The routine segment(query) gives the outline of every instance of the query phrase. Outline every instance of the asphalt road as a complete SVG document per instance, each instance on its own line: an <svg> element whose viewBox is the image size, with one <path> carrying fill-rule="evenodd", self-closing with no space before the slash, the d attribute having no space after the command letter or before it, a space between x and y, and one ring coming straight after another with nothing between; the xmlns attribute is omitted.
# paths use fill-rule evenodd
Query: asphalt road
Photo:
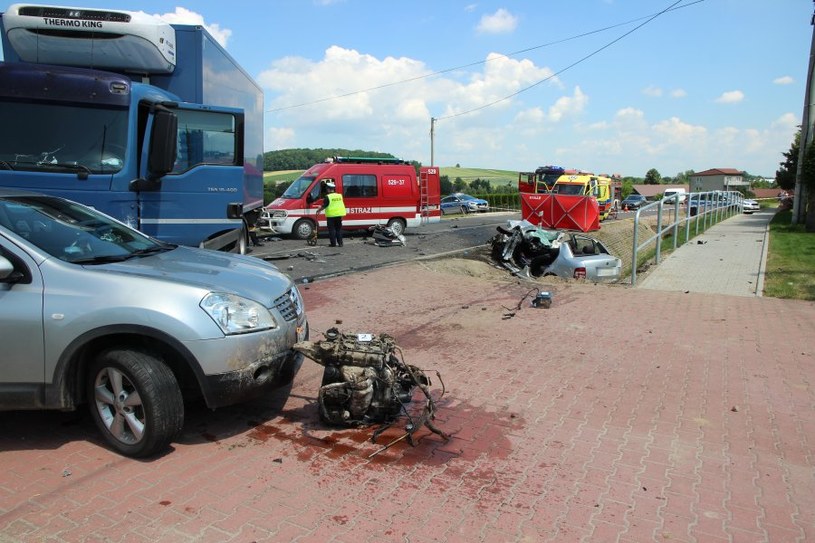
<svg viewBox="0 0 815 543"><path fill-rule="evenodd" d="M429 258L452 254L461 254L487 244L496 233L496 227L511 219L520 219L520 213L501 212L485 214L445 217L438 223L426 225L418 228L408 228L405 234L406 244L384 247L377 246L367 231L349 232L344 235L344 246L340 248L330 248L327 233L321 232L316 246L309 246L305 241L278 237L265 238L263 246L253 247L251 255L273 263L298 283L309 282L328 277L373 269L396 263L423 258Z"/></svg>

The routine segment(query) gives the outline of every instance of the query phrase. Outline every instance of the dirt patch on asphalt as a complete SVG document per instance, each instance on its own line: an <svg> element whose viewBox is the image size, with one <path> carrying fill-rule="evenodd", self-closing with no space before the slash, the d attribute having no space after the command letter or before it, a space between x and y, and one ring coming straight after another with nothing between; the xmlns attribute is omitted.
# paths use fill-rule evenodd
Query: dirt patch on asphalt
<svg viewBox="0 0 815 543"><path fill-rule="evenodd" d="M467 276L481 279L497 281L518 281L508 270L495 264L490 261L489 253L487 249L481 249L477 251L472 251L468 257L450 258L426 261L421 264L432 271L443 273L447 273L460 276Z"/></svg>

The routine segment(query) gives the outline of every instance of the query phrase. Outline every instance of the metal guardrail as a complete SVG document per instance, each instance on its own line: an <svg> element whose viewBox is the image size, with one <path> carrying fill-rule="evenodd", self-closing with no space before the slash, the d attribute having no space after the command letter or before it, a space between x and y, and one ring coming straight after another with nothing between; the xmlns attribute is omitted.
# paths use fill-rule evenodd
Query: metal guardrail
<svg viewBox="0 0 815 543"><path fill-rule="evenodd" d="M684 228L685 242L717 223L743 211L744 196L739 191L710 191L685 194L676 194L637 209L634 219L633 244L631 267L631 285L636 287L636 277L638 254L655 242L655 264L659 264L661 260L663 238L670 234L672 238L672 250L676 249L679 242L679 227ZM657 221L654 235L640 243L639 238L640 217L643 211L649 211L656 208L657 213ZM667 214L664 210L669 205ZM690 234L693 227L693 236Z"/></svg>

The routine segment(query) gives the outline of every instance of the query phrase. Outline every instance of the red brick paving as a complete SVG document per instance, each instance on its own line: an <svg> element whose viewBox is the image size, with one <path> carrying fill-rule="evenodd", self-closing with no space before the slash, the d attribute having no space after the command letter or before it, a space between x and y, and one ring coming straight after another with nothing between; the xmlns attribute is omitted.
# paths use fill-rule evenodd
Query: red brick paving
<svg viewBox="0 0 815 543"><path fill-rule="evenodd" d="M551 286L555 299L550 309L521 308L512 319L501 318L531 287L525 284L489 281L434 271L425 265L411 264L313 283L303 290L315 338L339 320L341 330L395 335L408 363L440 372L448 393L440 400L437 425L452 434L450 442L424 431L415 449L403 441L369 460L368 456L398 434L398 426L371 444L369 429L326 429L317 419L315 399L322 368L307 360L287 400L284 395L213 412L190 406L184 432L171 453L148 462L121 458L101 446L89 418L57 413L0 413L0 542L50 541L158 542L255 541L341 542L670 541L674 542L815 541L815 391L813 387L815 304L803 302L559 283Z"/></svg>

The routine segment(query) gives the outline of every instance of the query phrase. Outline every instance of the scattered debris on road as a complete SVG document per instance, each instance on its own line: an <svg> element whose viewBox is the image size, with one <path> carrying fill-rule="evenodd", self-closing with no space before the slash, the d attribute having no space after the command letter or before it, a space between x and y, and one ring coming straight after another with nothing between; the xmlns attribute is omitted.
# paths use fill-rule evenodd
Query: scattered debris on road
<svg viewBox="0 0 815 543"><path fill-rule="evenodd" d="M406 239L404 235L398 234L392 229L386 226L377 225L369 228L373 239L373 244L381 247L398 246L406 246Z"/></svg>
<svg viewBox="0 0 815 543"><path fill-rule="evenodd" d="M531 307L540 308L550 308L552 303L552 293L549 291L542 291L536 288L533 288L526 293L519 301L517 305L513 308L508 308L504 306L505 311L502 316L502 320L506 320L512 318L520 311L525 300L534 292L535 294L530 303Z"/></svg>
<svg viewBox="0 0 815 543"><path fill-rule="evenodd" d="M407 418L404 434L389 443L374 454L385 450L397 442L406 439L414 447L413 434L423 426L446 440L450 437L434 425L435 413L435 402L429 390L431 383L423 370L404 362L401 350L395 343L394 338L386 334L354 334L342 333L333 326L324 333L325 339L320 341L304 341L293 345L295 349L325 368L318 398L319 417L323 422L337 426L356 427L379 424L372 436L372 443L383 432L393 425L401 413ZM414 388L419 388L425 397L424 407L417 416L406 408L412 400ZM441 396L446 393L439 372L435 372L442 386Z"/></svg>

